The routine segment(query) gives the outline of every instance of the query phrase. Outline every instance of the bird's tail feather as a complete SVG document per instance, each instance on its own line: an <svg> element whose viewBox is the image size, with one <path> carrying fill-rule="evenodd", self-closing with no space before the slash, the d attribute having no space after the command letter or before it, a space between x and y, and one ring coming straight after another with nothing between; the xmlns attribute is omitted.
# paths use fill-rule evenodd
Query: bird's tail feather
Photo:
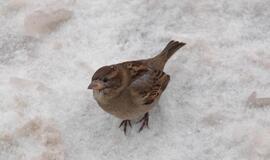
<svg viewBox="0 0 270 160"><path fill-rule="evenodd" d="M187 44L185 43L176 41L172 40L173 41L170 41L167 45L162 51L161 53L156 56L152 59L152 63L153 67L159 69L159 70L163 70L164 67L169 58L179 49L185 45Z"/></svg>

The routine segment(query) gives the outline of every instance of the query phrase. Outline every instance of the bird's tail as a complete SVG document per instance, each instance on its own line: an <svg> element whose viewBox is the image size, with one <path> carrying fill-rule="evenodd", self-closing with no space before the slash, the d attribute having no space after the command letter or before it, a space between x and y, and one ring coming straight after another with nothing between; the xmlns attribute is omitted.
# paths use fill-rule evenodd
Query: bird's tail
<svg viewBox="0 0 270 160"><path fill-rule="evenodd" d="M185 45L187 44L185 43L176 41L172 40L173 41L170 41L167 45L162 51L162 52L150 60L152 61L150 62L153 67L159 70L163 70L164 67L169 58L179 49Z"/></svg>

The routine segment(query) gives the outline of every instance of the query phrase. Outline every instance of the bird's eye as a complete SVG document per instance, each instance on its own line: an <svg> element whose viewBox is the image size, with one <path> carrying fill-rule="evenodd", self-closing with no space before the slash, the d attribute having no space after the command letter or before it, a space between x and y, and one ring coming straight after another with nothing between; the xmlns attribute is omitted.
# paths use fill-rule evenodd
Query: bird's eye
<svg viewBox="0 0 270 160"><path fill-rule="evenodd" d="M103 82L107 82L108 80L106 77L102 79Z"/></svg>

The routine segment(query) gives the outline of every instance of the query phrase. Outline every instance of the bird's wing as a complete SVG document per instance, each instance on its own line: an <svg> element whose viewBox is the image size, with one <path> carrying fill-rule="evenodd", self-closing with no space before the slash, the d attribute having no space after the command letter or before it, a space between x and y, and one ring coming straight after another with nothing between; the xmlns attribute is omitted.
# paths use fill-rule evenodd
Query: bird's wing
<svg viewBox="0 0 270 160"><path fill-rule="evenodd" d="M130 90L130 94L132 95L134 102L135 103L139 105L148 105L152 103L157 99L158 99L164 90L165 90L170 79L170 78L171 77L162 71L154 70L147 68L149 69L145 72L139 77L131 83L128 89Z"/></svg>
<svg viewBox="0 0 270 160"><path fill-rule="evenodd" d="M132 82L139 78L147 72L149 71L149 68L146 60L140 60L136 61L131 61L125 62L121 64L126 70L127 68L130 78L130 82Z"/></svg>

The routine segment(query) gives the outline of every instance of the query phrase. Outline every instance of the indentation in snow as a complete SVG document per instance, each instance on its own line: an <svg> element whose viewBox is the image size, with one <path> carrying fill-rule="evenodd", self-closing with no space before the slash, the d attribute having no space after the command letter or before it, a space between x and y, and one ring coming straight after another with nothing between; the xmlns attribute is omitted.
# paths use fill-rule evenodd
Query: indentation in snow
<svg viewBox="0 0 270 160"><path fill-rule="evenodd" d="M49 10L38 10L27 16L24 21L24 25L27 35L36 36L49 33L53 31L62 23L70 19L72 15L72 11L65 9L59 9L51 11Z"/></svg>

